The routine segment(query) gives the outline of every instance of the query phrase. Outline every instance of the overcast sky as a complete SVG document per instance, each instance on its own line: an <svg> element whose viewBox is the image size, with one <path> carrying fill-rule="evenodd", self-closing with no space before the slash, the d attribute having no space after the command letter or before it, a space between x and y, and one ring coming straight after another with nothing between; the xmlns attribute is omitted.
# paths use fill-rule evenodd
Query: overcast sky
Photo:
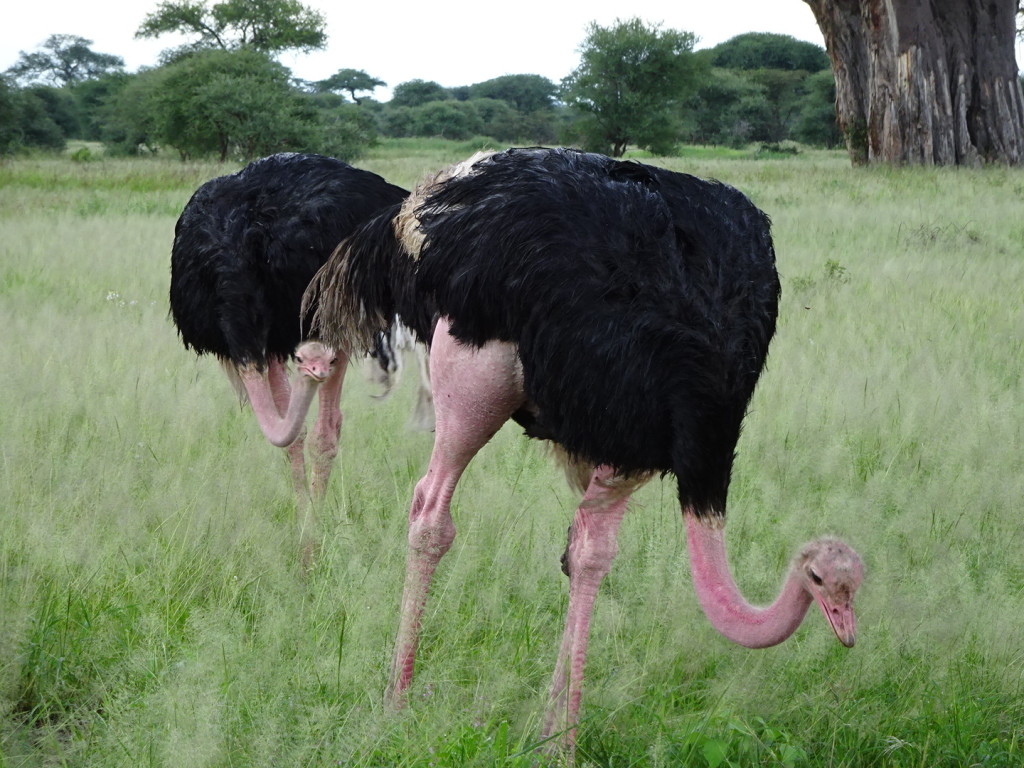
<svg viewBox="0 0 1024 768"><path fill-rule="evenodd" d="M433 0L358 0L349 3L314 0L303 3L322 12L327 20L328 48L313 54L286 54L280 59L298 78L320 80L343 68L360 69L392 86L413 79L433 80L447 87L472 84L507 74L540 74L557 83L579 64L578 48L592 20L603 26L634 16L663 27L692 32L700 38L697 48L711 46L748 31L783 33L824 46L809 6L801 0L515 0L509 3L481 1L456 3ZM16 62L20 51L33 52L51 33L74 34L93 40L93 51L123 56L129 71L155 64L159 52L183 39L134 40L134 33L147 13L156 8L157 0L10 0L0 30L0 71ZM390 89L378 89L373 96L382 101L390 98Z"/></svg>

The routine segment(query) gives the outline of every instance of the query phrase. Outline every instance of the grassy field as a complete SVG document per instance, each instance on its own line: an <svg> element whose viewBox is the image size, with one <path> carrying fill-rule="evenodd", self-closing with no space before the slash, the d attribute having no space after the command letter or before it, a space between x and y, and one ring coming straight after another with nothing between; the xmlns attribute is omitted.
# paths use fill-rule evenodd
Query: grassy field
<svg viewBox="0 0 1024 768"><path fill-rule="evenodd" d="M471 465L454 500L457 540L439 570L428 608L411 707L396 715L381 706L404 571L405 518L414 483L426 465L431 437L403 428L412 404L412 380L381 404L357 367L346 380L341 453L322 513L321 555L307 578L297 568L294 504L284 454L265 443L250 413L241 410L215 363L184 351L167 316L168 254L176 216L197 185L234 167L159 161L32 159L0 164L0 394L0 767L529 766L566 608L567 586L557 564L576 499L539 446L508 425ZM598 598L583 701L578 763L587 766L1020 766L1024 761L1024 172L1019 170L851 169L842 153L813 152L775 159L693 152L657 163L734 183L772 216L784 292L779 329L741 439L731 494L728 537L735 576L752 601L770 601L798 544L824 532L840 535L862 552L868 575L858 601L858 645L844 650L814 613L792 639L773 649L749 652L720 638L701 614L691 587L683 528L671 481L652 483L637 495L620 537L620 555ZM474 148L440 143L386 144L358 163L405 186Z"/></svg>

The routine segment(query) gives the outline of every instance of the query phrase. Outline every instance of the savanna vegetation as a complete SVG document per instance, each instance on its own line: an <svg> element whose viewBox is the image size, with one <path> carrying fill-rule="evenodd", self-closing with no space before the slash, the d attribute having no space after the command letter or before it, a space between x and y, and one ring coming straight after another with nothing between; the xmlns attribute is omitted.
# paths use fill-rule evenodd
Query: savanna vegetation
<svg viewBox="0 0 1024 768"><path fill-rule="evenodd" d="M411 706L397 715L381 706L404 571L406 510L430 449L430 436L404 429L414 391L409 380L386 402L375 401L359 367L346 379L341 454L321 515L320 558L305 577L298 566L293 495L283 452L269 447L213 362L184 351L167 316L169 252L175 218L197 185L237 164L158 157L75 162L54 155L0 163L0 320L4 341L0 419L0 767L274 766L529 766L565 611L566 583L557 564L576 499L539 445L507 425L468 468L452 507L459 535L439 570L427 614ZM770 601L798 544L822 533L840 534L864 555L868 575L858 599L859 643L847 651L813 613L788 643L760 652L734 647L711 630L692 594L682 524L671 481L653 482L637 496L620 534L620 554L597 600L577 756L580 766L1010 766L1024 763L1024 521L1024 317L1021 313L1024 175L1016 169L851 168L843 151L807 150L798 155L697 147L652 162L734 183L772 216L784 292L779 329L741 437L730 499L728 541L738 582L755 599ZM359 164L403 186L479 148L479 143L389 138L366 150Z"/></svg>
<svg viewBox="0 0 1024 768"><path fill-rule="evenodd" d="M703 51L695 51L696 35L632 18L604 28L592 23L581 46L581 64L557 83L538 74L513 74L451 88L421 78L394 84L390 101L374 100L375 89L388 84L362 69L344 68L320 81L301 81L277 60L282 52L322 49L327 39L323 16L293 0L225 0L215 3L166 0L145 18L136 36L185 35L189 42L164 51L158 63L129 74L119 56L93 51L90 40L74 35L52 35L36 51L24 52L0 77L0 155L61 149L72 139L100 142L110 155L170 155L185 160L245 160L279 151L316 151L352 161L382 138L430 137L526 144L571 143L619 157L630 145L670 156L682 142L738 147L754 142L773 144L791 140L829 148L841 140L835 126L834 87L824 49L785 35L749 33Z"/></svg>

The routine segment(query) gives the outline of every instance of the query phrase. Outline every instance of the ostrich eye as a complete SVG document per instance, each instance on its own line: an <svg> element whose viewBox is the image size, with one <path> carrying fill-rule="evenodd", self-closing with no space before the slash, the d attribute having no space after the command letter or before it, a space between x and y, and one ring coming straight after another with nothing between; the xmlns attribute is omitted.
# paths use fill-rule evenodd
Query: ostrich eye
<svg viewBox="0 0 1024 768"><path fill-rule="evenodd" d="M301 364L304 362L301 356L296 355L295 358L297 362L297 363Z"/></svg>
<svg viewBox="0 0 1024 768"><path fill-rule="evenodd" d="M819 586L823 585L823 580L814 570L809 570L808 574L813 583Z"/></svg>
<svg viewBox="0 0 1024 768"><path fill-rule="evenodd" d="M330 363L331 365L335 365L337 362L338 358L336 357L335 357L331 359Z"/></svg>

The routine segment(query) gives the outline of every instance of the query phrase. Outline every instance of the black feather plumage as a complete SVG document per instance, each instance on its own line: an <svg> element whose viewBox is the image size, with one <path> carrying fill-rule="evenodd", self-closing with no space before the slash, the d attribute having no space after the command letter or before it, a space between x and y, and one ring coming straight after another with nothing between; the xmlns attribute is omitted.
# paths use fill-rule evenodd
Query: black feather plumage
<svg viewBox="0 0 1024 768"><path fill-rule="evenodd" d="M729 478L742 420L774 334L780 290L768 217L731 186L651 166L564 149L513 149L481 159L465 174L444 178L415 194L425 196L414 210L423 242L418 254L396 254L393 243L349 243L348 276L334 275L336 284L349 286L334 300L359 304L362 315L375 307L382 318L393 310L425 340L430 338L423 307L449 318L453 336L475 346L497 339L518 345L529 406L515 415L531 436L553 440L578 460L614 466L623 475L670 471L678 477L680 501L703 514L724 514ZM398 270L358 256L361 251L403 265ZM374 238L395 237L378 225ZM328 312L322 319L326 327L336 326Z"/></svg>
<svg viewBox="0 0 1024 768"><path fill-rule="evenodd" d="M378 176L324 155L286 153L257 160L236 173L210 180L195 192L178 219L172 251L170 297L171 314L186 347L239 364L265 366L269 358L287 358L309 333L309 319L300 322L300 302L309 281L341 240L378 211L403 200L408 193Z"/></svg>

